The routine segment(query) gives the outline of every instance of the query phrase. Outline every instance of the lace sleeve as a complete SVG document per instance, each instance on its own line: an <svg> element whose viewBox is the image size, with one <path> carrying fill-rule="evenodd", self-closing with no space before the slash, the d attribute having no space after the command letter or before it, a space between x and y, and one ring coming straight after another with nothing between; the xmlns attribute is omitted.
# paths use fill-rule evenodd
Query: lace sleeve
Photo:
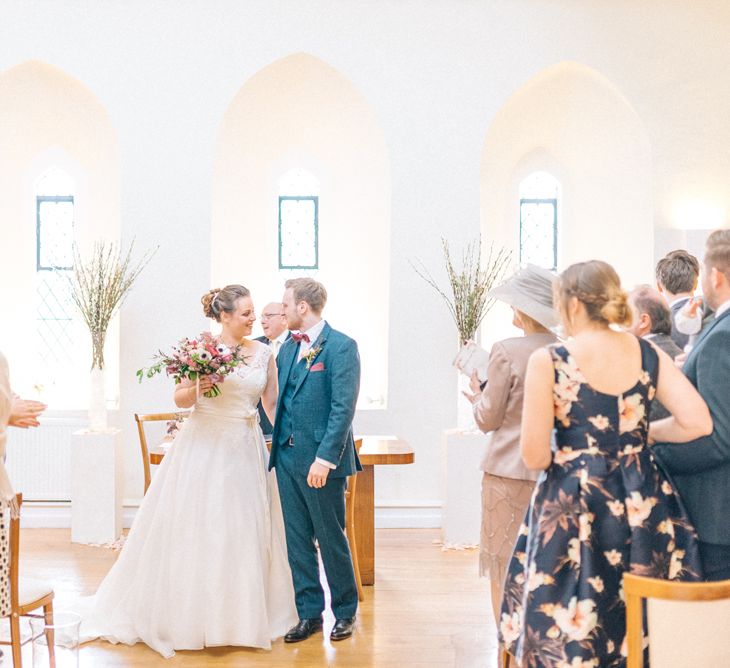
<svg viewBox="0 0 730 668"><path fill-rule="evenodd" d="M257 342L260 344L254 354L250 365L256 368L266 368L273 353L272 348L268 345L262 342Z"/></svg>

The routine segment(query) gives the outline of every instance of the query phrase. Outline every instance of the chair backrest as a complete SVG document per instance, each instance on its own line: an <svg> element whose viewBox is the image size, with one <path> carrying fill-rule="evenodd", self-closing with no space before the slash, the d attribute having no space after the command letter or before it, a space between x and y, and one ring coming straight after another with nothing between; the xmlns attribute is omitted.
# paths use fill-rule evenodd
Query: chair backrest
<svg viewBox="0 0 730 668"><path fill-rule="evenodd" d="M151 481L151 477L149 451L144 426L144 422L152 422L169 421L173 420L182 421L190 415L190 411L179 411L177 412L146 414L134 414L137 425L143 463L144 479L144 493L146 493Z"/></svg>
<svg viewBox="0 0 730 668"><path fill-rule="evenodd" d="M18 584L19 576L20 517L19 512L17 517L12 517L9 506L4 506L2 510L2 521L0 521L0 531L4 532L8 529L8 544L3 546L5 538L0 538L0 551L4 547L9 550L9 560L6 561L7 554L3 554L0 577L5 581L6 575L10 598L10 610L1 609L0 613L4 616L19 609L19 588ZM22 506L22 493L17 493L16 498L18 512ZM9 529L6 525L7 518L10 518ZM3 599L0 603L0 608L5 607ZM6 600L6 595L1 597Z"/></svg>
<svg viewBox="0 0 730 668"><path fill-rule="evenodd" d="M643 600L647 599L647 610L650 660L652 668L683 668L687 666L730 666L730 647L724 634L730 623L730 580L715 582L691 583L670 581L625 574L623 580L627 609L627 633L628 651L627 668L643 668Z"/></svg>

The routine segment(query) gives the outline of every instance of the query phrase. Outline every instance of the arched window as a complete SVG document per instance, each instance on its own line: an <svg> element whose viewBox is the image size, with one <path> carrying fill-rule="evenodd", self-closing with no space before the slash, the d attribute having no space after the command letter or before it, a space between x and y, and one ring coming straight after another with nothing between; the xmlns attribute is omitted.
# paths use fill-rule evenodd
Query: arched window
<svg viewBox="0 0 730 668"><path fill-rule="evenodd" d="M528 262L552 270L557 270L558 226L558 208L560 196L560 184L553 176L546 172L537 171L529 175L519 185L520 211L520 263Z"/></svg>
<svg viewBox="0 0 730 668"><path fill-rule="evenodd" d="M44 172L35 185L36 239L36 326L37 350L44 373L41 382L53 394L55 389L62 391L59 384L63 378L67 378L77 359L78 343L75 339L73 328L75 311L70 298L70 273L73 269L74 217L75 184L72 178L61 169L54 167Z"/></svg>
<svg viewBox="0 0 730 668"><path fill-rule="evenodd" d="M279 179L279 269L319 269L318 214L319 212L319 183L314 175L303 169L291 169Z"/></svg>

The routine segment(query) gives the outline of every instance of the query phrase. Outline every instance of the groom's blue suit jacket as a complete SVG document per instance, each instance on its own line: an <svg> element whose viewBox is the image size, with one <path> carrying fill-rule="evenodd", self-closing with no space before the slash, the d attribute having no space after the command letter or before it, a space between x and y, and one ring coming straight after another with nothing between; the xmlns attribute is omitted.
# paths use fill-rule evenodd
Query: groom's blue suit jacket
<svg viewBox="0 0 730 668"><path fill-rule="evenodd" d="M320 336L311 346L312 350L320 349L308 368L300 368L298 380L294 383L291 376L298 359L299 345L292 337L281 346L277 360L278 368L279 396L269 464L270 469L276 466L282 448L287 447L289 438L293 437L294 446L287 454L287 467L291 461L297 472L306 476L316 456L337 466L329 475L333 477L349 476L362 469L354 445L352 426L359 391L360 377L360 361L356 341L325 324ZM285 408L282 401L289 383L293 383L287 409L289 421L283 420L281 413ZM293 433L282 433L283 422L291 423Z"/></svg>
<svg viewBox="0 0 730 668"><path fill-rule="evenodd" d="M730 520L728 514L730 507L730 311L726 311L706 326L684 364L683 371L708 405L714 424L713 432L708 436L686 443L661 443L654 446L655 455L671 475L684 502L691 520L696 527L700 540L711 544L730 545Z"/></svg>

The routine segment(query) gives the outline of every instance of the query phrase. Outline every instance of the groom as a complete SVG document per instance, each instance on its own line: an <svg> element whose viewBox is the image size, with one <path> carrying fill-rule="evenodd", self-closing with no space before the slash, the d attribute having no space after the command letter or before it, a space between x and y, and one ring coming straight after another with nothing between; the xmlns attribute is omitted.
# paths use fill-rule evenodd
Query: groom
<svg viewBox="0 0 730 668"><path fill-rule="evenodd" d="M284 517L288 554L294 584L296 605L300 620L285 636L286 643L302 641L322 629L322 614L325 602L320 580L315 539L318 543L331 595L331 603L336 622L330 636L331 640L342 640L351 636L354 628L358 599L350 550L345 534L345 492L347 477L362 469L354 447L352 425L360 383L360 363L356 342L331 328L320 316L328 297L324 286L310 278L288 279L282 302L288 328L295 332L281 347L278 358L279 395L269 468L275 467Z"/></svg>

